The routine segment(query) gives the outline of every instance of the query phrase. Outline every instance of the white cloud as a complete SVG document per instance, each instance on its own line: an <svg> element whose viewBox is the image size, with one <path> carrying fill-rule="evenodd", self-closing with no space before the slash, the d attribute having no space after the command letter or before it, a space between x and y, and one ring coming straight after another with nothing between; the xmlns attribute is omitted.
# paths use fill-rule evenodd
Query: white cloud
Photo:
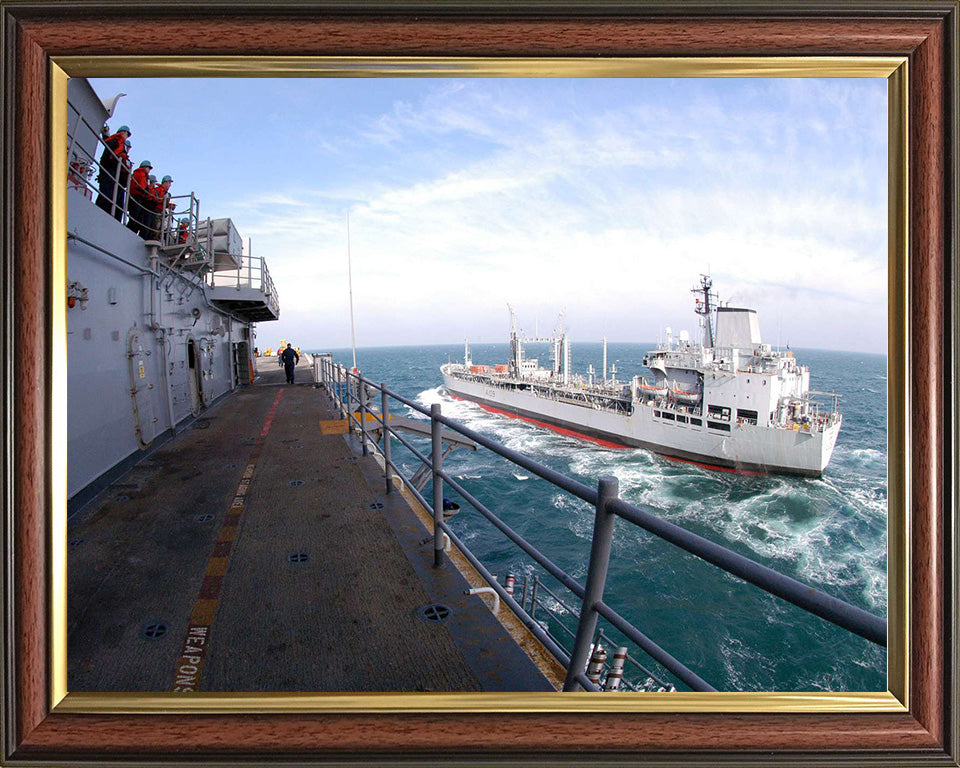
<svg viewBox="0 0 960 768"><path fill-rule="evenodd" d="M883 172L867 154L848 156L812 144L857 126L856 89L817 84L813 94L792 82L786 90L803 114L803 121L764 106L734 110L707 95L678 110L611 104L601 113L572 114L555 120L537 116L537 104L497 100L476 83L440 87L418 104L401 100L350 138L404 157L411 145L429 154L430 137L463 134L485 145L406 182L367 172L345 185L271 189L239 202L244 234L269 244L271 269L284 300L283 323L312 322L301 331L309 337L319 325L340 327L340 335L327 346L347 343L341 311L346 303L346 210L351 210L354 291L363 344L459 341L469 321L488 342L503 338L507 300L540 314L542 322L564 307L575 337L649 341L664 324L693 329L689 290L701 272L711 269L722 296L758 308L768 341L776 325L798 345L882 348L886 325L886 217Z"/></svg>

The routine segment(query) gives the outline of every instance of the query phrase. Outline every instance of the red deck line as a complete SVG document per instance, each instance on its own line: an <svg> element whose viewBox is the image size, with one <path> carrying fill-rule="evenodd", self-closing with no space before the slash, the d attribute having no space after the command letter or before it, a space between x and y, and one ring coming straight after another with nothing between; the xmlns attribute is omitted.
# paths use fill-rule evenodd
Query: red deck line
<svg viewBox="0 0 960 768"><path fill-rule="evenodd" d="M221 596L223 580L232 550L232 543L236 537L248 490L266 438L270 431L284 389L279 389L261 429L259 438L252 452L221 525L217 540L210 555L198 596L192 609L187 632L177 664L171 691L177 693L193 693L199 691L205 657L214 616Z"/></svg>

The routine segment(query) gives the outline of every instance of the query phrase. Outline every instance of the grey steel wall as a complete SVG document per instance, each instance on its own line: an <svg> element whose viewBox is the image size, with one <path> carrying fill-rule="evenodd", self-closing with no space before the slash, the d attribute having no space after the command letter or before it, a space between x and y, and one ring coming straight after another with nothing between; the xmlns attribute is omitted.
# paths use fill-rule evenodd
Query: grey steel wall
<svg viewBox="0 0 960 768"><path fill-rule="evenodd" d="M67 282L80 281L89 297L84 311L79 304L67 310L68 396L68 497L77 492L118 463L141 449L135 429L127 344L129 329L137 327L145 354L134 362L144 361L144 379L137 378L137 384L154 387L147 391L149 418L156 419L151 433L161 434L193 414L189 384L188 339L210 344L213 352L212 377L204 381L205 401L210 402L233 388L231 342L239 342L244 324L215 312L207 305L202 288L181 294L182 283L169 280L159 290L140 271L68 237L67 260ZM144 241L80 194L68 190L68 231L144 269L149 268L149 256ZM170 329L167 363L157 333L149 329L151 289L159 324ZM173 403L172 424L167 401L168 383ZM211 333L219 325L227 331L222 335ZM194 317L193 309L199 310L199 320Z"/></svg>

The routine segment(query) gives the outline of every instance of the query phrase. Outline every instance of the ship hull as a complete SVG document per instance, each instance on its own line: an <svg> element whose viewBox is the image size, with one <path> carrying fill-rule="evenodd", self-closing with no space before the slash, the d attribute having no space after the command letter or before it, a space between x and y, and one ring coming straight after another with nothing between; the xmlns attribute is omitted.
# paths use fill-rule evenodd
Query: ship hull
<svg viewBox="0 0 960 768"><path fill-rule="evenodd" d="M465 380L444 372L444 385L449 395L474 402L489 411L516 418L613 448L642 448L666 457L736 472L760 474L782 474L819 477L832 454L839 426L820 432L731 425L729 433L717 434L705 425L699 427L657 417L654 407L638 406L628 415L543 398L526 391L497 386L492 381Z"/></svg>

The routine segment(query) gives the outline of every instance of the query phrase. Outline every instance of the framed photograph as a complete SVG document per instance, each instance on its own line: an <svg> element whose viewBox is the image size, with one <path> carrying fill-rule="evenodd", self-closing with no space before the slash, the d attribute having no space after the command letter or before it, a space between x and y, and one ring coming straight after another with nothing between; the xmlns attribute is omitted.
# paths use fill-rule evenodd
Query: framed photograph
<svg viewBox="0 0 960 768"><path fill-rule="evenodd" d="M868 3L698 6L601 4L352 4L302 3L289 6L192 4L66 6L51 1L28 4L1 2L3 32L3 237L5 452L4 702L2 762L16 765L180 763L417 764L907 764L958 765L957 490L957 2L889 3L880 12ZM66 189L58 169L68 163L63 144L68 78L152 77L763 78L881 78L886 81L887 327L887 690L855 693L679 693L664 695L544 694L111 694L70 692L66 679L66 315ZM173 111L170 126L191 124L191 117Z"/></svg>

